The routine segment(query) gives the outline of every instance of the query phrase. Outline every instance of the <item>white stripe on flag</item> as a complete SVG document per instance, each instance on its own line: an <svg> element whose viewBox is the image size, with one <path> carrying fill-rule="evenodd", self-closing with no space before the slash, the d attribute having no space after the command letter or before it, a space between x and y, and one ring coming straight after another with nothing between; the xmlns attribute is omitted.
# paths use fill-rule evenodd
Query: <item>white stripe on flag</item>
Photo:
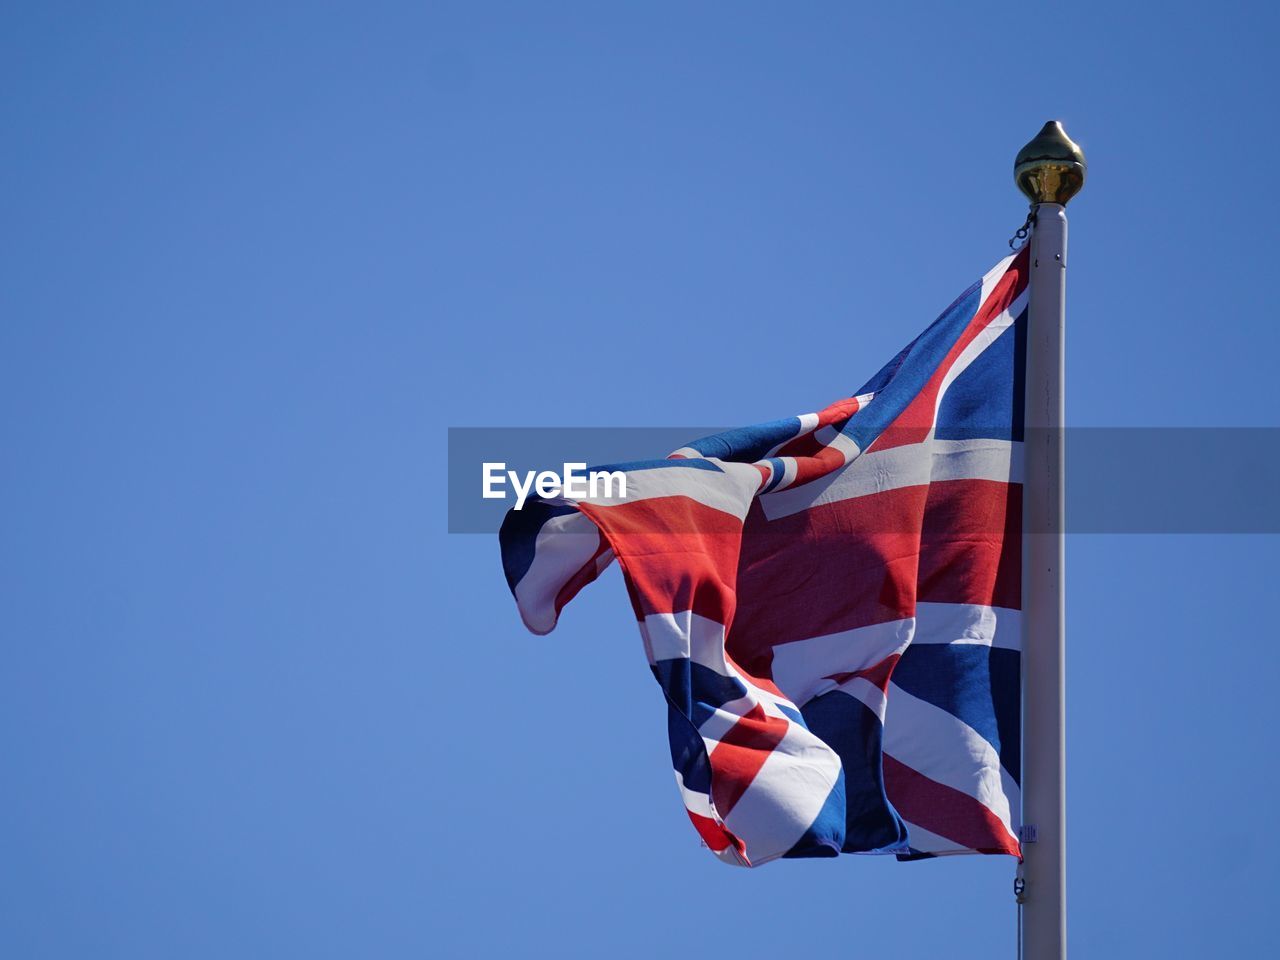
<svg viewBox="0 0 1280 960"><path fill-rule="evenodd" d="M1017 651L1021 649L1022 619L1021 611L1006 608L981 605L920 602L917 606L917 628L912 644L972 644Z"/></svg>
<svg viewBox="0 0 1280 960"><path fill-rule="evenodd" d="M864 454L845 467L806 484L761 495L759 499L767 520L775 520L824 504L939 481L970 479L1004 482L1021 482L1023 474L1022 444L1004 440L973 438L958 440L929 440L929 456L923 455L919 445L910 444Z"/></svg>
<svg viewBox="0 0 1280 960"><path fill-rule="evenodd" d="M516 585L514 592L521 618L529 630L538 635L546 635L554 628L556 621L555 599L564 584L589 562L599 548L601 535L596 525L581 513L576 512L552 518L542 525L535 539L534 556L530 567Z"/></svg>
<svg viewBox="0 0 1280 960"><path fill-rule="evenodd" d="M865 678L861 677L853 677L841 684L836 688L861 702L874 712L883 724L886 715L887 699L885 693L877 686Z"/></svg>
<svg viewBox="0 0 1280 960"><path fill-rule="evenodd" d="M891 682L889 693L889 709L884 728L883 748L886 754L929 778L970 796L988 808L1002 823L1012 839L1016 842L1015 820L1019 797L1019 787L1000 764L999 756L989 742L976 731L953 714L910 694Z"/></svg>
<svg viewBox="0 0 1280 960"><path fill-rule="evenodd" d="M710 470L686 466L670 466L626 471L626 497L617 496L618 486L614 484L612 497L586 497L577 502L604 508L611 508L654 498L681 496L688 497L710 508L722 511L739 519L744 518L761 483L761 475L755 467L747 464L728 463L709 458L705 461L715 464L721 470Z"/></svg>
<svg viewBox="0 0 1280 960"><path fill-rule="evenodd" d="M724 819L726 827L745 842L747 856L754 866L782 857L803 836L820 813L839 777L842 767L838 756L825 743L801 726L791 723L785 736L765 762L742 796Z"/></svg>
<svg viewBox="0 0 1280 960"><path fill-rule="evenodd" d="M663 660L687 658L724 676L734 675L726 663L724 653L724 626L717 621L697 615L690 610L676 613L657 613L647 615L639 624L649 662L653 664Z"/></svg>
<svg viewBox="0 0 1280 960"><path fill-rule="evenodd" d="M973 853L972 849L960 845L956 842L929 831L918 825L904 820L908 830L908 841L912 849L922 853L928 853L936 855L944 855L950 853Z"/></svg>
<svg viewBox="0 0 1280 960"><path fill-rule="evenodd" d="M951 384L970 366L977 357L1013 324L1029 302L1029 292L1025 288L1004 311L989 320L986 326L968 343L945 373L935 400L934 420L936 429L937 413ZM989 273L984 279L980 304L985 305L995 285L1003 276L1003 272L998 278ZM931 429L930 438L934 435Z"/></svg>

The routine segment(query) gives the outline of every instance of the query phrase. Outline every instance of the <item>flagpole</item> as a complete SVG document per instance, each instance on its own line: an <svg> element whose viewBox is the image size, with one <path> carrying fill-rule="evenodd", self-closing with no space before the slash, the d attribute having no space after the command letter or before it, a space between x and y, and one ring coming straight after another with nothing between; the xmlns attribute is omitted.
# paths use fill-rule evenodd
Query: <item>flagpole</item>
<svg viewBox="0 0 1280 960"><path fill-rule="evenodd" d="M1034 220L1030 241L1030 283L1026 375L1023 558L1024 661L1023 668L1023 861L1019 866L1018 901L1022 910L1020 954L1027 960L1063 960L1066 956L1065 727L1064 485L1064 353L1067 228L1065 205L1083 185L1086 169L1084 155L1054 120L1020 151L1015 162L1015 181L1031 201Z"/></svg>

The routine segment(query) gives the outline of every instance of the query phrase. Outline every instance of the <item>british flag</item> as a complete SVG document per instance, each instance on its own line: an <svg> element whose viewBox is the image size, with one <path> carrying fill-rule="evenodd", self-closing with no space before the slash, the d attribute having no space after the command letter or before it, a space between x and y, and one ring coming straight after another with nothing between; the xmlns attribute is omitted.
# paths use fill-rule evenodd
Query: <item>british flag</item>
<svg viewBox="0 0 1280 960"><path fill-rule="evenodd" d="M852 397L816 412L695 440L664 459L609 466L626 474L626 496L539 499L508 513L500 535L506 575L525 625L537 635L551 632L565 603L616 559L622 569L652 672L666 697L670 746L677 783L691 820L708 847L725 862L753 866L779 858L877 852L905 858L970 853L1019 855L1022 422L1028 258L1026 249L999 262Z"/></svg>

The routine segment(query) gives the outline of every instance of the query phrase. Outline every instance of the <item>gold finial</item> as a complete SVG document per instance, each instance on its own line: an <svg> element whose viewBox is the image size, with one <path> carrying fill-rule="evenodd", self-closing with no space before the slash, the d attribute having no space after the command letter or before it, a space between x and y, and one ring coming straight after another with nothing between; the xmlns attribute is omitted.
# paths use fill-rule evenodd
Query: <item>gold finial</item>
<svg viewBox="0 0 1280 960"><path fill-rule="evenodd" d="M1082 188L1087 172L1087 163L1080 147L1068 138L1059 121L1048 121L1036 137L1020 150L1015 160L1014 176L1018 187L1030 200L1032 204L1047 203L1065 204Z"/></svg>

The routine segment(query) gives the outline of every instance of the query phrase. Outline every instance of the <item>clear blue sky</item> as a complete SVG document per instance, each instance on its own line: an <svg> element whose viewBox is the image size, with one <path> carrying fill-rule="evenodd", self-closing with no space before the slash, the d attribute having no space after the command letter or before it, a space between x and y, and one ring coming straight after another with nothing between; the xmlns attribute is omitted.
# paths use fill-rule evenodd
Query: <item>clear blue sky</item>
<svg viewBox="0 0 1280 960"><path fill-rule="evenodd" d="M662 709L617 575L586 591L550 638L526 635L505 590L493 537L445 534L445 428L471 425L744 424L814 409L852 390L1000 255L1025 210L1009 176L1014 152L1052 116L1087 148L1091 180L1072 208L1068 415L1079 425L1276 425L1274 268L1275 10L1272 4L885 5L871 13L849 4L6 4L0 40L1 152L0 510L0 955L27 958L664 956L668 953L983 958L1013 955L1012 863L999 857L906 864L854 856L735 872L700 850L671 782ZM1070 541L1070 919L1080 958L1244 956L1271 937L1276 884L1274 698L1280 665L1272 604L1280 544L1263 536L1091 536ZM1187 501L1214 496L1213 471L1188 445Z"/></svg>

